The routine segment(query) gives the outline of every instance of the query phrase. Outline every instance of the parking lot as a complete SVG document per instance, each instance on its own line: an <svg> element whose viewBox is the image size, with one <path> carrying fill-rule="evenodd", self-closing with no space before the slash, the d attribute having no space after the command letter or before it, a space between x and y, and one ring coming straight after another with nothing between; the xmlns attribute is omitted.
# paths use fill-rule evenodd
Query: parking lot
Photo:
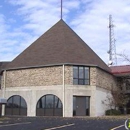
<svg viewBox="0 0 130 130"><path fill-rule="evenodd" d="M0 120L0 130L125 130L124 124L126 119L122 118L121 119L115 118L88 118L90 117L84 118L68 118L50 117L2 117Z"/></svg>

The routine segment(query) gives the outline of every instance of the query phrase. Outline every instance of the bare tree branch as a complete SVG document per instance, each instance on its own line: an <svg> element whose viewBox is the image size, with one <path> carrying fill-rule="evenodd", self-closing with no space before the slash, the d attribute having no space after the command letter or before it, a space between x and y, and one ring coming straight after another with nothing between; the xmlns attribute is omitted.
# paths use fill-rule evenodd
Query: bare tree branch
<svg viewBox="0 0 130 130"><path fill-rule="evenodd" d="M120 57L124 60L122 61L126 61L130 63L130 57L123 52L124 53L118 54L116 55Z"/></svg>

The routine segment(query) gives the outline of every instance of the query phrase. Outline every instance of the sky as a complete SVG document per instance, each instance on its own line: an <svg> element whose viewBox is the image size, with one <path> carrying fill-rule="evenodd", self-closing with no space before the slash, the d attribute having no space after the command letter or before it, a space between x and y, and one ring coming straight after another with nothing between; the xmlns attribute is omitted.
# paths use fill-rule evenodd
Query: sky
<svg viewBox="0 0 130 130"><path fill-rule="evenodd" d="M108 64L109 58L108 52L109 48L109 15L112 14L112 20L114 25L113 29L116 47L116 54L124 54L130 58L130 17L130 0L63 0L63 19L94 51L106 64ZM0 61L11 61L39 37L43 34L49 29L56 23L60 20L61 9L60 8L61 3L59 2L62 0L1 0L0 3ZM117 65L129 64L123 57L117 56Z"/></svg>

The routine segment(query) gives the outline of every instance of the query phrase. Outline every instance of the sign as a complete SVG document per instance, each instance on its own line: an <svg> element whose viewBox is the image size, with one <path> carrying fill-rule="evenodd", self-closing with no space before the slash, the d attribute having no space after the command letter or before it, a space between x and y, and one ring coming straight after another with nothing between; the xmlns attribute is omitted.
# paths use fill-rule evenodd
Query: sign
<svg viewBox="0 0 130 130"><path fill-rule="evenodd" d="M127 119L125 122L125 126L126 130L130 130L130 119Z"/></svg>

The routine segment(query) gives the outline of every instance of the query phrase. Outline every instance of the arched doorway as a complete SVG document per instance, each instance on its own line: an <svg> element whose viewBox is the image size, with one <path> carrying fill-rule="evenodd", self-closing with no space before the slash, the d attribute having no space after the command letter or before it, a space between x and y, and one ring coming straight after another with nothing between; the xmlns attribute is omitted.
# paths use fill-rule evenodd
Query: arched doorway
<svg viewBox="0 0 130 130"><path fill-rule="evenodd" d="M18 95L15 95L11 97L7 100L7 104L5 108L5 115L18 115L27 116L27 106L26 102L22 97Z"/></svg>
<svg viewBox="0 0 130 130"><path fill-rule="evenodd" d="M36 115L39 116L62 116L62 102L61 101L57 96L49 94L50 95L46 95L40 98L37 103L36 110Z"/></svg>

